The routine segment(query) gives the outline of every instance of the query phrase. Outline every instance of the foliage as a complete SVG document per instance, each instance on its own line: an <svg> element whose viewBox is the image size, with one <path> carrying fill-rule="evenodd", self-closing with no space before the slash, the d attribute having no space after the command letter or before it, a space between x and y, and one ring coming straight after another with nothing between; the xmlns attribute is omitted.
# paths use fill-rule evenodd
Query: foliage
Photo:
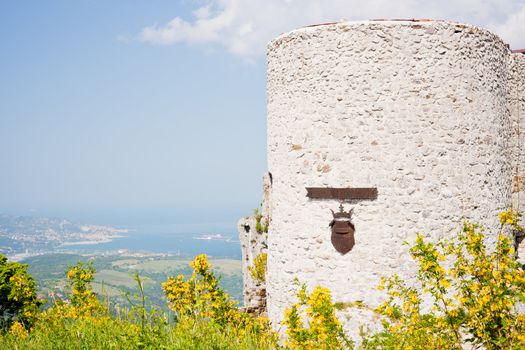
<svg viewBox="0 0 525 350"><path fill-rule="evenodd" d="M162 323L155 326L147 322L145 338L141 336L140 326L134 322L134 318L127 318L127 314L122 314L119 318L115 317L105 319L101 322L93 322L87 319L59 319L55 323L39 320L31 332L22 336L11 334L0 335L0 342L2 349L8 350L13 349L37 350L48 349L98 349L102 350L111 349L162 349L185 350L191 349L214 350L240 350L244 349L251 350L268 349L259 340L259 335L249 332L241 336L232 325L222 327L208 320L199 320L191 318L182 318L175 324Z"/></svg>
<svg viewBox="0 0 525 350"><path fill-rule="evenodd" d="M13 323L10 332L0 333L0 343L4 349L128 349L273 349L277 347L277 337L269 328L268 321L261 319L257 319L236 309L225 293L217 287L217 280L210 271L211 266L202 254L193 261L195 296L199 306L212 308L207 312L191 312L179 313L175 324L169 322L167 314L145 308L144 281L136 273L134 277L138 288L138 295L127 297L132 306L130 310L117 308L115 314L110 315L106 306L101 303L90 287L96 272L91 264L78 263L74 266L70 266L67 275L71 288L70 301L56 302L52 308L41 313L29 333L17 322ZM207 300L198 300L201 296ZM207 304L213 301L216 305ZM220 315L221 309L225 315Z"/></svg>
<svg viewBox="0 0 525 350"><path fill-rule="evenodd" d="M174 311L177 319L190 318L196 320L209 320L221 327L229 327L240 336L250 333L257 334L260 340L260 345L266 347L276 343L277 337L270 329L268 320L264 318L256 318L239 310L236 304L218 285L218 280L211 271L211 266L205 254L197 255L190 265L193 269L192 277L186 279L181 274L175 278L171 277L163 285L170 309Z"/></svg>
<svg viewBox="0 0 525 350"><path fill-rule="evenodd" d="M144 291L144 280L139 276L138 272L134 272L133 276L138 288L138 294L132 295L126 294L125 296L128 301L131 305L131 309L129 315L136 316L139 320L141 333L141 341L143 342L146 340L147 336L146 328L149 314L146 308L146 300L147 298ZM152 309L151 315L155 315L156 311ZM156 318L152 320L154 324L159 320Z"/></svg>
<svg viewBox="0 0 525 350"><path fill-rule="evenodd" d="M418 288L409 286L397 276L384 279L378 288L387 290L388 298L376 311L383 316L383 332L364 337L363 348L420 349L461 349L464 343L469 343L476 348L495 349L525 349L525 315L517 311L516 306L525 301L525 273L515 259L515 254L508 235L509 231L524 231L518 224L520 215L510 210L500 214L500 227L495 249L490 251L485 244L485 235L480 227L465 221L456 241L441 241L436 244L425 241L422 235L417 236L415 244L409 251L418 264L418 272L417 277L420 284Z"/></svg>
<svg viewBox="0 0 525 350"><path fill-rule="evenodd" d="M46 311L45 315L49 318L76 318L85 319L106 318L110 317L108 307L100 302L95 292L93 292L91 284L95 277L95 271L92 262L86 263L78 262L73 266L69 266L66 274L71 291L69 303L65 303L61 301L57 301L52 309Z"/></svg>
<svg viewBox="0 0 525 350"><path fill-rule="evenodd" d="M253 266L248 266L249 271L251 275L257 282L261 283L265 283L266 281L267 259L267 253L262 253L255 257L254 260Z"/></svg>
<svg viewBox="0 0 525 350"><path fill-rule="evenodd" d="M258 233L268 233L269 225L269 219L263 217L258 208L254 209L254 216L256 221L256 225L255 228Z"/></svg>
<svg viewBox="0 0 525 350"><path fill-rule="evenodd" d="M27 272L27 265L15 262L7 262L7 258L0 253L0 330L5 330L11 327L12 332L17 333L25 332L24 328L29 328L34 322L40 307L44 303L36 296L36 286L33 279Z"/></svg>
<svg viewBox="0 0 525 350"><path fill-rule="evenodd" d="M171 347L178 349L230 349L235 350L246 349L257 350L274 349L278 348L275 335L263 332L255 328L249 329L247 328L241 333L235 324L229 324L225 326L221 326L212 321L192 318L185 318L178 322L171 337Z"/></svg>
<svg viewBox="0 0 525 350"><path fill-rule="evenodd" d="M94 281L95 270L91 262L87 263L78 262L75 266L69 266L69 269L66 274L71 288L71 305L78 308L85 308L87 312L91 313L94 309L93 304L95 304L96 296L91 287L91 283Z"/></svg>
<svg viewBox="0 0 525 350"><path fill-rule="evenodd" d="M335 315L335 308L331 298L331 294L329 290L320 286L316 286L310 294L307 294L306 285L301 285L297 296L299 300L289 309L285 310L285 317L283 322L287 329L287 345L293 349L347 349L353 347L352 341L344 334L341 324Z"/></svg>

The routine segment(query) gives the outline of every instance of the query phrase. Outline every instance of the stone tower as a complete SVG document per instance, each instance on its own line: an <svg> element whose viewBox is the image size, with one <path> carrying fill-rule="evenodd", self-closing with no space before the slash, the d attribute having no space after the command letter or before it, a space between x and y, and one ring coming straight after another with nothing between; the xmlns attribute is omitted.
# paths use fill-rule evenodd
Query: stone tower
<svg viewBox="0 0 525 350"><path fill-rule="evenodd" d="M255 250L267 245L268 269L265 286L270 320L278 326L283 317L283 312L295 299L295 277L309 286L322 285L331 289L334 301L345 302L360 300L374 307L382 300L382 294L375 289L381 276L397 274L408 280L414 277L415 267L403 242L412 241L417 232L428 233L435 239L455 234L463 217L482 224L492 233L499 224L496 214L512 205L523 212L525 205L525 97L524 93L525 57L521 52L512 53L500 38L488 31L474 26L444 21L414 20L371 21L335 23L307 27L283 34L268 44L268 159L269 181L265 181L264 208L270 224L266 243L251 239ZM335 244L331 227L338 218L351 218L353 241L343 249ZM355 336L358 326L372 315L353 310L345 328ZM245 272L254 255L246 241L250 234L240 226L241 238L244 242ZM252 300L253 281L245 277L245 301ZM490 245L496 237L488 237Z"/></svg>
<svg viewBox="0 0 525 350"><path fill-rule="evenodd" d="M489 230L498 226L497 213L519 203L525 204L525 152L521 150L525 134L524 86L525 56L512 53L501 39L489 31L470 25L440 21L401 20L334 23L303 28L279 36L268 44L268 167L272 180L268 193L268 206L271 216L268 237L267 301L269 318L276 325L283 319L283 310L293 302L296 289L292 281L296 278L310 286L321 285L331 289L334 301L345 302L360 300L375 307L382 299L382 294L375 289L381 276L397 274L409 280L415 274L405 241L412 241L417 232L428 233L435 239L454 234L463 217L484 225ZM330 224L341 203L345 211L352 209L355 244L349 252L342 254L332 245ZM340 199L328 196L307 196L311 187L345 189L370 188L377 196L357 196ZM353 310L352 323L355 327L369 316Z"/></svg>

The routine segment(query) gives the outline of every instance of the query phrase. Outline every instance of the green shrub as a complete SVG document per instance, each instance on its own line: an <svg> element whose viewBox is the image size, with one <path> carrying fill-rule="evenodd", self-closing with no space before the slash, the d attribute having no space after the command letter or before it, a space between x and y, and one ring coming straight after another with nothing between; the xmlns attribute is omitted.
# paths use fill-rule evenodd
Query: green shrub
<svg viewBox="0 0 525 350"><path fill-rule="evenodd" d="M237 307L236 302L230 300L229 296L218 284L218 280L211 271L211 266L205 254L200 254L189 264L193 269L192 277L186 279L181 274L175 278L171 277L162 285L169 303L169 308L175 312L177 319L192 319L197 321L203 319L209 320L221 327L225 327L242 338L249 334L257 336L260 347L264 348L276 346L277 336L271 329L267 319L242 312Z"/></svg>
<svg viewBox="0 0 525 350"><path fill-rule="evenodd" d="M335 306L331 299L331 294L329 290L317 285L309 295L306 290L306 285L301 285L297 296L299 301L285 311L285 317L283 323L287 328L286 332L288 336L286 343L291 349L318 349L322 350L343 349L353 349L353 343L344 333L341 325L335 314Z"/></svg>
<svg viewBox="0 0 525 350"><path fill-rule="evenodd" d="M260 212L258 208L257 208L255 209L254 210L254 215L256 222L255 228L257 233L268 233L269 225L269 218L264 218L262 214Z"/></svg>
<svg viewBox="0 0 525 350"><path fill-rule="evenodd" d="M17 333L24 332L24 328L28 328L35 322L40 306L44 303L36 296L36 286L32 276L27 273L27 265L15 262L7 262L7 258L0 253L0 331L13 327L13 332Z"/></svg>
<svg viewBox="0 0 525 350"><path fill-rule="evenodd" d="M485 236L481 228L466 221L456 240L442 241L436 244L425 241L424 237L419 234L410 251L419 268L418 275L419 286L409 286L396 275L383 280L379 288L387 291L388 299L376 310L383 318L383 332L364 336L363 349L462 349L465 343L470 343L475 348L494 349L525 349L525 315L518 313L516 306L525 301L525 273L515 258L515 254L508 235L509 231L524 231L518 224L520 215L510 210L500 214L501 226L497 235L497 245L493 251L484 246ZM430 300L432 304L431 310L423 307L423 300Z"/></svg>
<svg viewBox="0 0 525 350"><path fill-rule="evenodd" d="M256 281L260 283L264 283L266 282L267 260L267 253L262 253L255 257L254 260L253 266L248 266L249 271L251 275Z"/></svg>

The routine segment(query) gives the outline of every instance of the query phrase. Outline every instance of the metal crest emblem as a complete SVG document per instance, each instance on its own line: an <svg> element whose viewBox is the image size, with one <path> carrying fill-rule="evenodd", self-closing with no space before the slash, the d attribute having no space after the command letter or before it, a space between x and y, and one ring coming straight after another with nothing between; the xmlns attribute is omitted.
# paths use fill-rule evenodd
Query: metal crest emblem
<svg viewBox="0 0 525 350"><path fill-rule="evenodd" d="M354 224L351 222L351 218L353 210L348 211L350 212L345 212L342 204L341 203L339 212L335 212L332 210L333 219L329 225L332 231L331 236L331 241L335 249L342 254L346 254L352 249L355 244L355 240L354 236L355 230Z"/></svg>

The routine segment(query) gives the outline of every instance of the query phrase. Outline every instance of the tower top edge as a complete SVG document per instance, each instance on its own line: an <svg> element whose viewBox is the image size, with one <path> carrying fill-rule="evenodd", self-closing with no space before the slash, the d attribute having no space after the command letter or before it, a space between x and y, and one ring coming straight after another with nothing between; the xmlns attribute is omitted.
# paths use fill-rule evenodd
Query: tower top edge
<svg viewBox="0 0 525 350"><path fill-rule="evenodd" d="M472 32L478 32L493 36L509 48L509 52L518 53L524 53L525 50L510 50L510 46L496 34L489 30L472 24L462 22L458 22L450 20L432 19L417 19L413 18L405 19L382 19L379 18L375 19L352 21L343 20L339 21L307 25L281 34L275 38L269 41L267 45L268 49L275 45L279 45L280 42L289 38L303 34L310 34L325 31L337 31L335 30L348 31L363 28L377 29L382 27L386 28L401 27L426 28L434 28L438 29L453 28L463 31L468 30Z"/></svg>

